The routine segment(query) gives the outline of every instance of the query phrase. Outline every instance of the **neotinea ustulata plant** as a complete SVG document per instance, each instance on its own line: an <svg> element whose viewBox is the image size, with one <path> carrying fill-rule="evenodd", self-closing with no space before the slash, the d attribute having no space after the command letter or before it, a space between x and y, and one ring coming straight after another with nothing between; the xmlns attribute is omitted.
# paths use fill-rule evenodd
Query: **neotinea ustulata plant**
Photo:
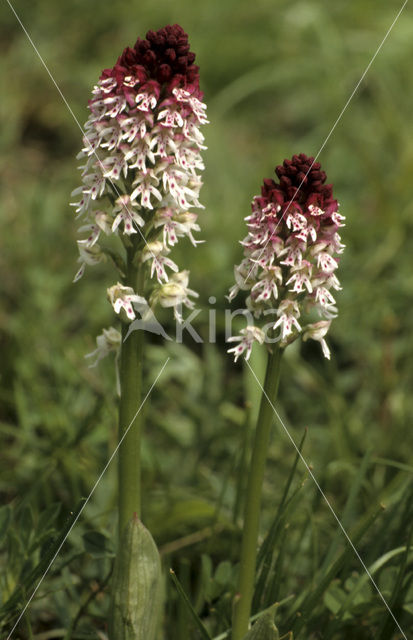
<svg viewBox="0 0 413 640"><path fill-rule="evenodd" d="M84 147L77 157L82 159L82 185L71 194L80 198L73 204L81 221L80 232L87 235L78 241L80 267L74 281L81 278L87 266L110 259L117 271L117 280L107 291L108 299L122 323L122 332L111 326L97 338L97 349L91 354L97 361L112 351L120 358L119 375L120 404L119 415L119 440L123 439L118 453L119 483L119 541L121 549L116 563L110 640L144 639L135 629L144 629L145 640L153 640L156 629L139 616L160 616L152 610L158 597L149 597L152 607L143 607L137 590L134 597L128 586L134 582L127 577L150 575L155 594L157 586L152 570L160 571L153 545L148 542L149 531L141 529L136 523L141 511L140 480L140 443L142 427L141 413L136 416L142 400L142 365L144 354L143 331L127 331L138 310L144 319L157 305L173 308L175 317L180 321L182 304L192 309L196 293L189 288L189 271L179 269L169 255L179 238L186 236L196 246L193 232L199 230L197 215L189 209L202 206L198 200L201 184L203 137L199 127L206 122L206 109L199 86L199 69L194 63L195 55L190 49L187 35L179 25L169 25L157 31L150 31L132 47L127 47L112 68L103 71L89 102L90 116L85 125ZM150 560L138 548L143 540L150 551ZM156 565L148 569L150 561Z"/></svg>
<svg viewBox="0 0 413 640"><path fill-rule="evenodd" d="M244 259L235 269L235 284L228 295L231 301L241 289L249 292L246 302L247 310L257 319L257 325L248 326L229 340L238 343L229 350L237 360L243 353L248 360L254 343L265 344L268 350L268 361L251 458L246 496L237 595L234 605L232 640L242 640L247 633L254 587L262 485L273 412L271 404L276 397L279 379L281 354L286 347L301 336L303 340L312 339L320 342L324 356L330 359L330 351L324 338L337 311L332 291L342 288L335 274L338 264L338 256L344 249L338 230L343 226L344 217L338 212L338 202L333 198L332 185L325 184L326 175L314 158L301 154L285 161L275 169L278 180L265 179L261 191L252 201L252 213L246 219L249 234L241 243L244 248ZM272 312L276 316L269 322Z"/></svg>

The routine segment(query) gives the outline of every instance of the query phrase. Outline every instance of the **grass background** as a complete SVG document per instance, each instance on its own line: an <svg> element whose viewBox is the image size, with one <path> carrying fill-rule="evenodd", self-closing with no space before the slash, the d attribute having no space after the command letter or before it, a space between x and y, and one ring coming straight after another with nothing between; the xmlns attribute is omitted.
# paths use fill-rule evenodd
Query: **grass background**
<svg viewBox="0 0 413 640"><path fill-rule="evenodd" d="M154 380L168 353L172 357L146 408L144 518L163 552L166 568L173 566L212 636L223 632L229 625L238 550L244 469L241 443L247 444L260 393L254 379L225 355L223 316L234 263L239 261L250 200L277 164L294 153L316 154L401 6L392 0L298 0L131 2L20 0L13 4L81 125L87 119L87 100L101 70L112 65L124 47L148 31L178 21L187 31L197 57L211 125L205 128L207 149L200 221L206 243L195 249L184 241L175 253L179 266L191 269L191 286L201 292L197 329L206 337L209 307L217 310L217 344L163 345L154 338L148 350L147 382ZM76 268L76 228L68 194L80 183L75 156L81 145L81 133L5 1L0 8L2 98L1 102L0 319L1 378L0 449L1 623L7 631L32 590L32 570L52 545L53 531L70 526L70 514L82 496L87 496L116 444L116 400L112 360L91 371L82 357L93 349L95 336L114 319L104 291L114 278L109 266L90 268L81 283L71 285ZM323 360L317 344L293 345L285 355L278 408L297 443L308 428L303 453L332 504L351 532L382 501L387 507L360 541L359 549L368 566L383 558L375 576L406 634L413 633L412 559L402 550L409 538L412 518L413 368L412 310L413 296L412 237L413 114L412 105L413 13L409 3L319 158L348 221L342 235L347 248L340 266L339 314L328 337L334 354L330 363ZM276 616L281 633L293 629L297 638L401 639L371 584L363 583L350 603L347 599L364 572L337 529L334 519L300 464L290 488L296 495L278 521L278 536L268 560L273 581L256 601L256 610L290 597ZM14 636L24 638L96 638L104 630L115 515L115 463L102 480ZM296 453L278 424L274 429L266 478L262 532L265 536L274 518ZM183 605L168 582L165 639L197 638ZM327 564L341 554L345 557L310 608L311 598L327 574ZM251 365L262 376L263 354L255 353ZM300 595L308 605L299 623Z"/></svg>

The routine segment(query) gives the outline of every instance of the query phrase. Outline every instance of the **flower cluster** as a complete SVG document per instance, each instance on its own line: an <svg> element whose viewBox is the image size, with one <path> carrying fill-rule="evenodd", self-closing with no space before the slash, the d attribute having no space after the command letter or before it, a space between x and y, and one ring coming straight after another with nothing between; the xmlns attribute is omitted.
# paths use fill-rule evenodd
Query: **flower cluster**
<svg viewBox="0 0 413 640"><path fill-rule="evenodd" d="M326 176L319 163L304 154L294 156L275 169L278 180L265 179L259 196L255 196L252 202L252 214L247 217L248 235L241 243L244 248L244 259L235 269L235 284L230 291L229 300L233 299L240 290L248 290L247 307L256 317L268 316L273 309L277 318L267 327L279 332L276 337L282 347L293 341L302 333L304 340L311 338L320 341L325 357L330 358L330 353L324 338L337 311L335 300L331 290L340 290L340 284L335 274L338 264L337 257L344 249L338 230L343 226L344 217L338 212L338 202L333 198L332 185L325 184ZM264 342L264 334L260 328L248 327L236 339L240 343L230 350L236 359L245 352L248 358L254 341ZM315 322L311 321L311 314L315 311L322 320ZM304 327L302 319L303 312L310 320Z"/></svg>
<svg viewBox="0 0 413 640"><path fill-rule="evenodd" d="M187 282L186 271L180 272L178 266L167 256L180 237L186 236L196 245L193 232L199 230L196 214L187 210L202 206L198 199L202 183L199 174L204 168L201 156L204 138L199 127L206 122L206 109L199 86L198 67L194 64L195 54L190 51L187 35L179 25L169 25L155 32L149 31L144 40L138 39L133 48L126 48L113 68L104 70L89 102L90 115L85 127L84 146L77 158L85 159L82 169L82 185L71 194L78 197L73 204L79 217L85 218L79 230L88 236L78 241L80 268L75 277L75 281L82 277L86 266L100 262L108 252L98 243L102 234L120 234L126 247L135 236L143 249L142 260L150 263L151 277L156 277L160 290L169 282L168 269L181 277L181 283ZM133 295L142 296L143 291L128 293L125 299L120 287L111 287L109 297L117 314L123 307L129 319L135 318L132 306ZM181 296L175 296L176 305L185 303L193 292L182 284ZM161 302L166 298L159 292L152 298Z"/></svg>

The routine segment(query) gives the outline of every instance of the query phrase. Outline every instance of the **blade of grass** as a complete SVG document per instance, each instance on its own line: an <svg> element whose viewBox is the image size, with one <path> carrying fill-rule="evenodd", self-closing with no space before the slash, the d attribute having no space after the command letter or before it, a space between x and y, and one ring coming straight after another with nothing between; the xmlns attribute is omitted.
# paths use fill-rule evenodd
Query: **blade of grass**
<svg viewBox="0 0 413 640"><path fill-rule="evenodd" d="M182 597L178 601L175 632L177 640L185 640L188 636L188 625L187 606ZM180 581L182 588L185 593L189 591L190 575L190 565L187 558L183 558L179 564L179 571Z"/></svg>
<svg viewBox="0 0 413 640"><path fill-rule="evenodd" d="M211 637L208 632L191 603L187 595L179 581L174 571L170 568L170 575L180 597L185 605L190 616L193 620L197 628L200 632L203 639L206 640L211 640Z"/></svg>
<svg viewBox="0 0 413 640"><path fill-rule="evenodd" d="M382 458L373 458L371 463L375 464L387 466L399 469L403 471L406 471L410 473L413 473L413 466L395 461L390 459Z"/></svg>
<svg viewBox="0 0 413 640"><path fill-rule="evenodd" d="M277 524L283 509L292 483L298 463L307 434L307 429L305 429L299 445L297 454L296 455L287 480L282 497L275 516L267 535L259 551L257 559L257 568L259 568L268 552L268 548L273 545L272 537L273 533L277 528Z"/></svg>
<svg viewBox="0 0 413 640"><path fill-rule="evenodd" d="M348 611L351 609L351 605L354 599L369 580L369 576L367 574L363 574L348 595L336 615L341 617ZM404 554L409 551L407 547L403 546L395 549L393 549L379 558L368 568L370 575L374 576L374 574L384 567L388 562L399 555Z"/></svg>
<svg viewBox="0 0 413 640"><path fill-rule="evenodd" d="M287 533L289 529L289 525L286 525L283 530L280 537L280 541L278 546L279 552L273 567L272 575L272 579L265 593L265 600L268 602L276 602L278 598L283 566L286 548Z"/></svg>
<svg viewBox="0 0 413 640"><path fill-rule="evenodd" d="M389 605L392 610L398 610L401 606L403 598L402 597L402 587L408 563L409 552L413 550L411 546L413 534L413 523L410 528L407 540L405 552L399 567L398 575L391 595ZM391 635L394 630L395 625L394 621L388 612L386 611L384 615L384 621L382 631L377 640L387 640ZM407 591L408 586L403 591Z"/></svg>
<svg viewBox="0 0 413 640"><path fill-rule="evenodd" d="M366 475L371 460L371 451L368 451L365 455L357 473L351 485L348 497L341 517L341 521L344 528L347 528L351 519L352 514L354 511L356 501ZM329 567L336 553L342 537L342 533L340 529L337 529L329 548L321 568L322 574Z"/></svg>
<svg viewBox="0 0 413 640"><path fill-rule="evenodd" d="M263 558L260 570L257 573L258 577L256 581L256 585L254 593L253 606L253 610L257 610L268 579L269 573L273 564L273 558L275 550L278 549L278 539L283 529L287 515L295 502L297 497L305 482L305 479L294 491L293 493L284 505L283 513L279 514L277 512L276 520L273 521L269 534L271 534L270 539L267 538L268 542L266 554Z"/></svg>
<svg viewBox="0 0 413 640"><path fill-rule="evenodd" d="M307 429L305 429L301 440L299 444L298 451L296 455L287 480L281 500L270 528L258 553L257 564L257 578L253 601L252 611L258 609L263 595L268 578L269 573L273 564L273 552L277 545L277 540L282 526L285 521L284 515L291 506L294 500L305 483L303 482L299 485L288 500L287 499L300 457L307 434Z"/></svg>
<svg viewBox="0 0 413 640"><path fill-rule="evenodd" d="M352 547L346 545L343 551L327 572L321 574L317 580L317 586L313 591L305 590L301 597L297 599L291 613L291 617L286 626L292 629L295 637L299 633L310 617L310 613L319 603L321 598L328 586L340 571L353 553ZM377 518L382 512L384 507L381 505L368 515L362 520L355 533L351 535L351 539L354 545L358 543ZM364 577L368 580L367 573Z"/></svg>

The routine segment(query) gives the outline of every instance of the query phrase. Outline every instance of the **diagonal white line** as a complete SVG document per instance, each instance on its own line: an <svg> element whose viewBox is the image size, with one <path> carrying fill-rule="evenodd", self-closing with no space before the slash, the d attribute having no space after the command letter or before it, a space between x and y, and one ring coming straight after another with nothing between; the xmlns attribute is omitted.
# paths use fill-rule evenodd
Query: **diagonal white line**
<svg viewBox="0 0 413 640"><path fill-rule="evenodd" d="M43 575L40 579L26 604L6 639L6 640L10 640L14 631L19 623L51 567L61 550L65 542L75 525L102 478L116 454L123 441L152 391L170 359L170 357L168 357L155 379L135 414L132 420L122 436L116 447L102 471L89 494L67 533L45 571Z"/></svg>
<svg viewBox="0 0 413 640"><path fill-rule="evenodd" d="M286 209L281 217L262 250L257 259L254 259L254 263L259 261L269 243L272 239L278 228L288 211L296 196L311 170L331 136L346 110L377 56L384 44L406 5L409 0L405 0L403 4L386 33L374 54L352 92L333 125L324 141L318 151L304 177L297 188L292 198L289 202ZM246 276L243 284L245 284L255 266L252 266Z"/></svg>
<svg viewBox="0 0 413 640"><path fill-rule="evenodd" d="M374 579L349 536L328 499L298 447L283 421L257 377L251 366L247 360L245 361L254 377L261 390L274 412L290 441L294 447L301 460L331 512L348 542L358 559L385 606L402 635L405 640L409 640L408 639L394 615Z"/></svg>
<svg viewBox="0 0 413 640"><path fill-rule="evenodd" d="M51 72L32 39L29 33L9 0L6 0L9 6L29 41L51 80L61 97L63 101L81 132L84 137L92 149L92 145L85 131L73 111ZM155 255L151 250L139 226L137 224L137 229L153 258L155 259ZM120 198L121 194L117 187L110 177L106 178L113 188L117 196ZM103 173L105 169L103 164L97 154L96 150L92 150L95 156ZM125 204L125 209L127 210L128 214L132 216L131 212Z"/></svg>

